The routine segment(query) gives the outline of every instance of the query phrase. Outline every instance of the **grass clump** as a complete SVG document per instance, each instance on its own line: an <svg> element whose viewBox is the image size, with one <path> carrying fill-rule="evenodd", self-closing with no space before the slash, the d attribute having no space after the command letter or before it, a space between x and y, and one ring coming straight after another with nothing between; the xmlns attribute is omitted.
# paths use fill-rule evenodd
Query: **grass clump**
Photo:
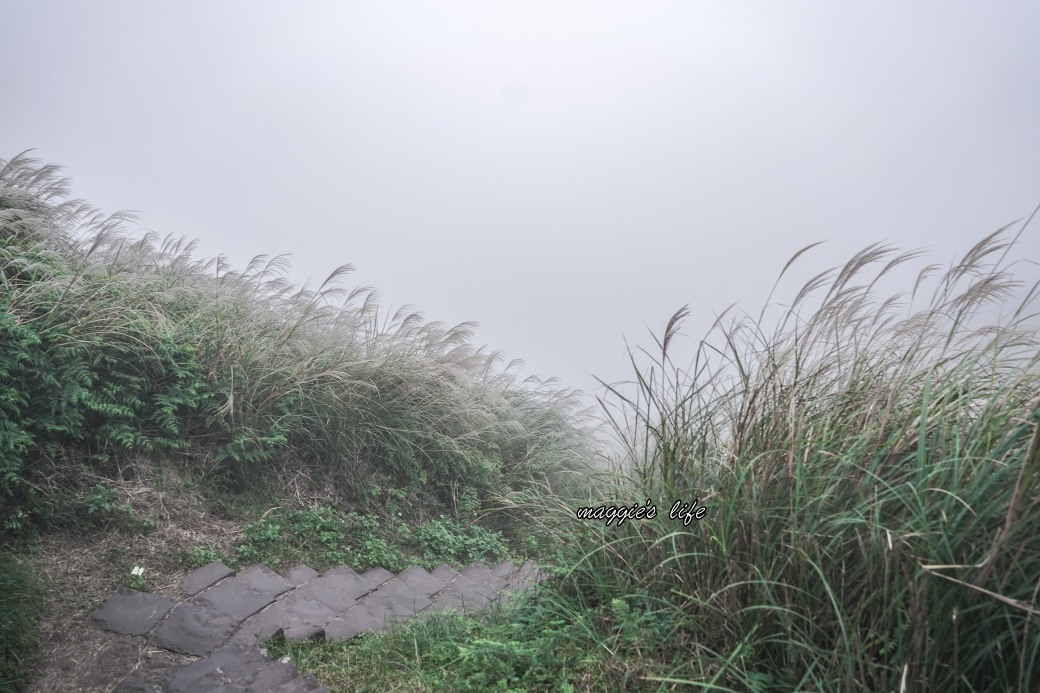
<svg viewBox="0 0 1040 693"><path fill-rule="evenodd" d="M552 586L541 586L506 605L490 608L473 617L450 612L397 624L386 634L365 634L345 643L275 642L270 646L277 655L290 654L298 668L314 673L323 684L336 691L526 691L655 690L661 685L647 683L647 675L667 676L683 665L690 643L676 640L678 622L673 609L665 602L645 594L618 594L606 605L581 604Z"/></svg>
<svg viewBox="0 0 1040 693"><path fill-rule="evenodd" d="M568 660L579 660L585 656L574 648L581 640L567 634L574 627L569 620L543 620L545 612L536 607L519 606L480 616L479 620L451 612L405 623L385 635L363 635L348 643L323 644L274 642L270 647L276 655L290 654L298 667L315 673L324 684L335 690L370 691L398 690L509 691L540 690L574 691ZM539 632L539 638L528 637Z"/></svg>
<svg viewBox="0 0 1040 693"><path fill-rule="evenodd" d="M721 317L686 369L671 359L686 309L675 314L645 365L636 365L634 388L611 387L608 409L625 452L610 500L654 498L662 508L698 498L709 514L687 525L666 516L581 532L588 543L566 578L574 598L591 607L636 587L667 602L679 620L672 642L690 642L687 661L667 675L647 674L648 685L688 684L722 690L902 690L920 688L971 690L1034 690L1040 683L1033 665L1040 643L1037 576L1040 572L1040 432L1040 342L1031 308L1037 292L1034 284L1022 303L993 320L994 310L1018 285L1002 261L1013 244L999 232L984 239L937 281L923 309L916 306L936 268L928 267L913 280L913 291L878 303L872 295L885 276L916 256L873 245L831 273L822 274L803 288L777 320ZM661 642L663 656L677 651Z"/></svg>
<svg viewBox="0 0 1040 693"><path fill-rule="evenodd" d="M30 562L7 553L0 553L0 690L5 693L21 690L31 677L36 648L38 643L37 622L44 606L45 590L42 582L35 572Z"/></svg>

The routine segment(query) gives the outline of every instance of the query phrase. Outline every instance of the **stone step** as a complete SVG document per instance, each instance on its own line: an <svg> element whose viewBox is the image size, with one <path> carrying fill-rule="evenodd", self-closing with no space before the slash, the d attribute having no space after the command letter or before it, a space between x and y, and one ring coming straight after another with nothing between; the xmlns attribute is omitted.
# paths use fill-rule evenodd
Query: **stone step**
<svg viewBox="0 0 1040 693"><path fill-rule="evenodd" d="M187 599L178 601L121 587L92 614L98 627L121 634L147 637L151 646L201 658L175 671L166 681L164 690L174 693L185 691L278 691L282 693L326 691L311 679L300 676L289 660L273 662L262 645L279 633L291 641L324 636L327 640L348 640L360 634L385 630L392 622L449 609L476 611L494 602L506 601L545 578L530 560L519 567L506 561L490 568L477 562L459 571L443 563L431 572L414 565L396 575L378 566L360 574L346 566L337 566L320 574L304 564L293 568L285 577L260 564L238 573L216 560L186 575L179 584Z"/></svg>
<svg viewBox="0 0 1040 693"><path fill-rule="evenodd" d="M165 690L169 693L195 693L201 691L237 691L274 692L307 691L327 693L328 689L318 684L308 676L301 676L288 659L273 660L265 649L227 645L213 652L205 658L178 669L166 682Z"/></svg>

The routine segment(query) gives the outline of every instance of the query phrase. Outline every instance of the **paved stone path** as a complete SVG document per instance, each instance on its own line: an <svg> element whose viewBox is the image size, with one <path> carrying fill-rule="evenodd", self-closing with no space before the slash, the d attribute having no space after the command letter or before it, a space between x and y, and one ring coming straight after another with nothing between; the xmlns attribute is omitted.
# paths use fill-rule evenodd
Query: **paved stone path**
<svg viewBox="0 0 1040 693"><path fill-rule="evenodd" d="M396 576L381 567L359 574L344 565L321 574L306 566L299 566L283 576L260 564L237 574L217 560L185 576L179 584L186 599L179 601L122 587L92 614L96 624L108 631L147 638L150 646L200 658L176 670L162 682L134 690L170 693L213 693L222 692L287 693L328 692L308 676L301 676L287 658L274 661L262 646L279 632L289 641L320 637L333 641L347 640L361 633L384 630L390 622L445 609L474 611L526 588L544 577L530 561L518 567L507 562L489 569L478 562L459 572L444 564L430 572L414 565Z"/></svg>

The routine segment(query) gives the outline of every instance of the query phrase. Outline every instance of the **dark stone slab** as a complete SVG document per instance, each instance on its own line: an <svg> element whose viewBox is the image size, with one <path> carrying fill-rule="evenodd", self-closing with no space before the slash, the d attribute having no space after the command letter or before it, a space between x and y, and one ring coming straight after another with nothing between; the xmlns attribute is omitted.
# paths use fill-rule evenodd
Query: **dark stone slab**
<svg viewBox="0 0 1040 693"><path fill-rule="evenodd" d="M206 606L184 603L180 603L173 608L167 618L156 630L151 639L153 645L177 652L204 657L223 644L234 628L239 623L239 619L213 610Z"/></svg>
<svg viewBox="0 0 1040 693"><path fill-rule="evenodd" d="M352 577L358 577L358 573L348 566L342 565L330 568L324 572L324 576L346 575Z"/></svg>
<svg viewBox="0 0 1040 693"><path fill-rule="evenodd" d="M187 594L193 596L199 592L226 577L234 575L234 571L220 561L214 561L199 568L185 576L180 582L180 588Z"/></svg>
<svg viewBox="0 0 1040 693"><path fill-rule="evenodd" d="M509 587L513 589L524 589L544 580L547 576L539 572L536 565L533 561L527 561L511 576L507 580Z"/></svg>
<svg viewBox="0 0 1040 693"><path fill-rule="evenodd" d="M501 579L480 563L475 563L462 571L462 576L466 577L478 584L486 587L492 592L488 596L492 596L507 585L506 580Z"/></svg>
<svg viewBox="0 0 1040 693"><path fill-rule="evenodd" d="M505 580L517 571L517 567L510 562L503 562L491 569L492 574Z"/></svg>
<svg viewBox="0 0 1040 693"><path fill-rule="evenodd" d="M353 582L357 582L365 587L365 592L371 591L375 589L389 578L385 576L394 577L391 573L380 568L372 569L361 575L360 575L348 566L339 566L325 571L324 576L330 577L337 576L342 576Z"/></svg>
<svg viewBox="0 0 1040 693"><path fill-rule="evenodd" d="M299 586L312 579L319 577L320 573L305 565L298 565L289 572L288 578L294 585Z"/></svg>
<svg viewBox="0 0 1040 693"><path fill-rule="evenodd" d="M377 596L389 598L401 606L404 610L395 609L392 614L394 617L414 615L430 605L431 601L425 594L418 592L399 578L392 578L365 598Z"/></svg>
<svg viewBox="0 0 1040 693"><path fill-rule="evenodd" d="M324 624L317 624L311 621L297 618L293 619L291 618L289 624L283 630L283 635L286 640L294 642L301 642L306 640L319 639L324 636Z"/></svg>
<svg viewBox="0 0 1040 693"><path fill-rule="evenodd" d="M277 604L284 610L283 630L287 640L304 640L316 636L322 632L324 625L336 616L337 612L321 602L311 598L301 592L301 588L288 595Z"/></svg>
<svg viewBox="0 0 1040 693"><path fill-rule="evenodd" d="M396 576L380 567L360 575L344 565L320 575L305 565L292 569L287 580L262 564L236 575L217 561L185 577L181 584L186 591L196 590L195 602L176 604L171 600L122 588L93 613L98 625L134 638L152 631L151 646L205 658L169 676L167 693L251 692L292 693L329 692L309 677L300 676L289 660L274 662L259 646L280 631L291 641L323 634L330 640L347 640L365 632L382 631L393 621L449 607L474 611L496 600L506 600L547 577L530 560L517 568L506 561L490 569L478 563L459 572L444 563L429 573L415 565ZM157 693L156 685L179 661L172 653L162 655L170 661L162 670L124 677L118 693Z"/></svg>
<svg viewBox="0 0 1040 693"><path fill-rule="evenodd" d="M262 609L273 601L275 595L267 592L260 591L240 576L236 576L207 591L202 592L197 598L199 604L210 607L214 611L226 614L236 619L236 625Z"/></svg>
<svg viewBox="0 0 1040 693"><path fill-rule="evenodd" d="M447 611L465 611L465 606L464 601L458 592L449 587L449 588L438 593L431 598L431 604L421 612L425 614L434 613L441 613Z"/></svg>
<svg viewBox="0 0 1040 693"><path fill-rule="evenodd" d="M273 597L293 588L298 583L288 580L264 565L256 565L238 574L238 578L240 578L258 590Z"/></svg>
<svg viewBox="0 0 1040 693"><path fill-rule="evenodd" d="M256 668L252 676L246 679L249 691L270 691L299 677L296 669L290 662L282 661L270 661L261 666Z"/></svg>
<svg viewBox="0 0 1040 693"><path fill-rule="evenodd" d="M373 590L394 577L394 574L381 567L374 567L364 573L362 576Z"/></svg>
<svg viewBox="0 0 1040 693"><path fill-rule="evenodd" d="M360 605L356 605L336 617L325 626L325 638L330 641L343 641L348 640L363 632L375 632L383 630L385 626L384 620L373 615L371 611Z"/></svg>
<svg viewBox="0 0 1040 693"><path fill-rule="evenodd" d="M122 634L139 636L147 634L176 603L172 600L164 597L146 594L120 585L117 591L93 612L93 618L101 628Z"/></svg>
<svg viewBox="0 0 1040 693"><path fill-rule="evenodd" d="M477 583L460 573L445 589L433 596L432 601L436 610L450 609L472 611L481 609L497 597L498 592L485 585Z"/></svg>
<svg viewBox="0 0 1040 693"><path fill-rule="evenodd" d="M397 579L405 583L417 593L427 596L431 595L446 587L450 580L444 579L440 579L432 575L419 566L411 566L399 574Z"/></svg>
<svg viewBox="0 0 1040 693"><path fill-rule="evenodd" d="M540 572L532 561L527 561L514 573L506 578L507 584L499 593L497 601L504 603L511 602L523 592L531 588L548 577L546 574Z"/></svg>
<svg viewBox="0 0 1040 693"><path fill-rule="evenodd" d="M452 586L464 593L474 595L479 595L485 599L489 600L493 600L500 590L501 580L494 578L487 582L483 582L478 579L474 579L465 574L461 574L452 582Z"/></svg>
<svg viewBox="0 0 1040 693"><path fill-rule="evenodd" d="M335 613L342 612L355 604L358 598L369 592L372 588L366 580L348 568L349 572L327 573L321 577L311 580L297 589L296 593L326 605Z"/></svg>
<svg viewBox="0 0 1040 693"><path fill-rule="evenodd" d="M272 661L259 648L245 648L234 646L227 646L217 650L207 657L182 668L170 677L166 685L168 693L192 693L209 690L240 691L268 691L273 687L287 682L296 676L295 667ZM268 687L259 687L254 684L262 677L272 683Z"/></svg>
<svg viewBox="0 0 1040 693"><path fill-rule="evenodd" d="M165 688L168 693L192 693L204 690L210 690L230 682L230 678L226 676L222 679L219 672L236 657L241 656L245 649L227 647L219 649L210 656L199 660L178 670L167 680Z"/></svg>
<svg viewBox="0 0 1040 693"><path fill-rule="evenodd" d="M231 639L231 643L243 646L262 646L271 638L278 634L289 621L283 603L275 603L255 614L243 622Z"/></svg>
<svg viewBox="0 0 1040 693"><path fill-rule="evenodd" d="M358 604L370 613L377 621L385 625L392 621L405 618L414 614L413 610L408 606L396 600L390 595L377 591L366 595Z"/></svg>
<svg viewBox="0 0 1040 693"><path fill-rule="evenodd" d="M431 575L441 580L449 582L458 577L460 573L446 563L442 563L431 572Z"/></svg>
<svg viewBox="0 0 1040 693"><path fill-rule="evenodd" d="M429 606L422 613L438 613L446 611L473 612L486 606L491 600L479 595L466 594L455 588L450 588L436 595Z"/></svg>

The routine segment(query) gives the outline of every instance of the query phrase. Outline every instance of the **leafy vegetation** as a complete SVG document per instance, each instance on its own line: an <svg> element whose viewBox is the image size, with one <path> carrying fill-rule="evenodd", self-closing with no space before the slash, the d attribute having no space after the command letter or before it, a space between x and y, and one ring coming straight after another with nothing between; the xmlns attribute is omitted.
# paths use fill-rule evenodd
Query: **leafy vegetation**
<svg viewBox="0 0 1040 693"><path fill-rule="evenodd" d="M459 566L476 561L499 564L509 553L500 534L475 525L466 527L451 519L441 519L423 523L416 531L402 517L385 520L357 513L340 513L331 508L317 506L306 510L281 509L245 526L245 542L238 547L238 564L263 563L275 569L288 569L303 563L321 571L337 565L348 565L359 571L380 566L397 573L411 565L421 565L431 569L444 562Z"/></svg>
<svg viewBox="0 0 1040 693"><path fill-rule="evenodd" d="M279 508L246 525L243 534L244 541L233 555L220 555L204 547L196 547L187 558L189 567L197 567L214 560L222 560L232 567L263 563L273 568L287 570L303 563L321 571L337 565L349 565L360 572L379 565L395 573L415 564L431 569L444 562L459 567L477 561L495 565L509 557L510 552L502 535L477 525L462 525L449 518L426 522L416 530L401 517L382 520L375 516L352 512L344 513L328 507L314 506L306 509Z"/></svg>

